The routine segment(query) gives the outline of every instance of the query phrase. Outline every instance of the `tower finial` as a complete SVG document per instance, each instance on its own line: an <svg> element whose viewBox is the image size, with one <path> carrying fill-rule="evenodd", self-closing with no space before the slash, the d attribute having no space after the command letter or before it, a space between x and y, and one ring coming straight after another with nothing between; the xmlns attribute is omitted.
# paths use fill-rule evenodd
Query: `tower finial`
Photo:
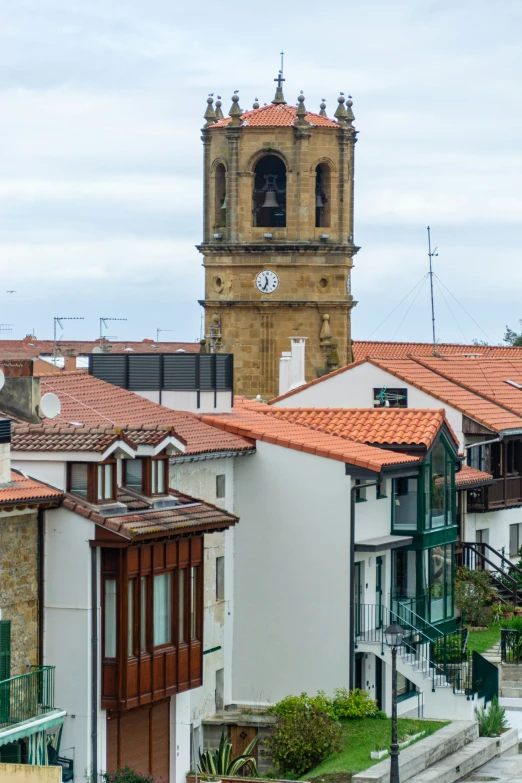
<svg viewBox="0 0 522 783"><path fill-rule="evenodd" d="M242 112L238 104L239 100L238 92L237 89L232 97L232 105L228 115L232 118L230 124L231 127L235 127L239 126Z"/></svg>
<svg viewBox="0 0 522 783"><path fill-rule="evenodd" d="M297 117L297 125L301 127L305 126L309 124L306 119L306 114L307 112L304 103L305 98L302 91L298 97L298 104L296 113Z"/></svg>
<svg viewBox="0 0 522 783"><path fill-rule="evenodd" d="M275 96L272 102L274 104L286 104L284 97L282 88L282 84L285 80L283 76L282 68L278 73L278 77L273 81L277 82L277 87Z"/></svg>
<svg viewBox="0 0 522 783"><path fill-rule="evenodd" d="M344 104L345 102L344 93L341 92L339 98L337 99L339 104L336 110L334 115L337 120L339 124L343 125L346 124L347 118L347 113Z"/></svg>
<svg viewBox="0 0 522 783"><path fill-rule="evenodd" d="M221 100L221 96L218 95L217 98L215 106L215 112L216 120L218 121L223 119L224 117L223 112L221 108L222 104Z"/></svg>
<svg viewBox="0 0 522 783"><path fill-rule="evenodd" d="M206 123L204 127L207 128L213 124L216 120L216 115L213 108L213 93L208 95L207 102L207 107L204 116Z"/></svg>
<svg viewBox="0 0 522 783"><path fill-rule="evenodd" d="M319 111L320 116L327 116L326 113L326 103L324 97L321 101L320 106L320 113Z"/></svg>
<svg viewBox="0 0 522 783"><path fill-rule="evenodd" d="M346 103L347 108L346 111L346 116L348 125L351 126L353 121L355 118L352 108L353 104L352 97L351 95L348 95L348 99Z"/></svg>

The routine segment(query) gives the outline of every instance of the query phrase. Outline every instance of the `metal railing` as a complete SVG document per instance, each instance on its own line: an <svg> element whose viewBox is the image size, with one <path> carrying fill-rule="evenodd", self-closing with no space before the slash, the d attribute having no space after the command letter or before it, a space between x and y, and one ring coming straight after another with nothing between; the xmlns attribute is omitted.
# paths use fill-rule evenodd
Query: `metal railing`
<svg viewBox="0 0 522 783"><path fill-rule="evenodd" d="M499 597L502 603L507 601L502 592L509 593L509 598L515 606L522 604L522 596L518 593L522 591L522 571L516 566L503 554L485 542L462 542L462 565L472 570L484 570L488 572L495 586L500 590ZM521 582L517 581L520 577Z"/></svg>
<svg viewBox="0 0 522 783"><path fill-rule="evenodd" d="M502 663L511 663L518 664L522 662L522 632L518 630L506 628L501 628L501 642L500 642L501 658Z"/></svg>
<svg viewBox="0 0 522 783"><path fill-rule="evenodd" d="M0 727L4 728L39 716L55 709L54 700L54 682L55 666L46 666L44 667L34 667L28 673L0 681Z"/></svg>
<svg viewBox="0 0 522 783"><path fill-rule="evenodd" d="M463 630L445 634L417 615L404 605L400 606L396 612L382 605L356 604L354 608L356 639L356 648L359 642L374 643L381 646L381 654L385 654L385 629L392 623L398 623L405 631L400 651L397 653L402 659L412 665L414 669L430 680L433 692L436 687L452 687L454 693L464 693L469 695L473 692L471 652L466 649L467 631Z"/></svg>

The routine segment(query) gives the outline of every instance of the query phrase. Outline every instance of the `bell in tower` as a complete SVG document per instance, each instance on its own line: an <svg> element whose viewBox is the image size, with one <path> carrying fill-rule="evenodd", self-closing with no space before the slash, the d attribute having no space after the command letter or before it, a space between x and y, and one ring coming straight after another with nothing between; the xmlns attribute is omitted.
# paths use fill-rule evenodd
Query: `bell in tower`
<svg viewBox="0 0 522 783"><path fill-rule="evenodd" d="M354 150L356 139L352 101L340 95L334 117L328 117L324 99L317 114L307 110L302 92L293 107L287 104L283 92L283 77L280 71L273 101L261 107L256 98L252 110L241 110L236 92L227 118L222 115L221 102L208 98L202 137L204 152L204 237L199 249L204 258L205 280L205 332L210 349L235 353L235 392L251 397L273 398L278 392L278 370L281 353L288 350L291 336L306 337L305 375L307 382L351 361L351 310L354 305L350 281L353 257L358 249L354 243ZM220 341L211 338L218 322ZM329 324L326 338L324 324Z"/></svg>

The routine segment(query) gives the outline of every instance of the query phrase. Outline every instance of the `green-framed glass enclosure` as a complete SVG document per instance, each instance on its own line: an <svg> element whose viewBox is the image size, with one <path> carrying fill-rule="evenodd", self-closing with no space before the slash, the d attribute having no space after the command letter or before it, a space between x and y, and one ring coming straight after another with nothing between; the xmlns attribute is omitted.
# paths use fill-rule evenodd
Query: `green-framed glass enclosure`
<svg viewBox="0 0 522 783"><path fill-rule="evenodd" d="M392 480L392 533L411 536L414 540L409 546L393 550L391 576L391 608L400 614L400 606L404 606L429 623L448 633L455 628L453 593L454 563L454 546L457 539L455 477L457 458L456 448L443 429L426 455L418 475Z"/></svg>

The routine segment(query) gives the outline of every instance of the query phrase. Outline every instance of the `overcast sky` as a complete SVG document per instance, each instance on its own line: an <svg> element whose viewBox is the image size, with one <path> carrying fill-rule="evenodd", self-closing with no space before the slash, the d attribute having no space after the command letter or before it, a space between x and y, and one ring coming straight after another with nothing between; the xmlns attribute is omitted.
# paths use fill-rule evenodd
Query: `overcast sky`
<svg viewBox="0 0 522 783"><path fill-rule="evenodd" d="M234 89L239 90L241 108L272 100L281 47L285 49L285 98L292 104L303 89L308 110L317 111L324 96L331 117L340 90L353 96L359 139L356 149L356 242L361 246L351 284L358 303L353 319L353 338L366 339L427 271L426 225L431 224L437 275L485 332L475 325L443 287L455 320L436 285L437 336L445 342L487 338L500 343L506 323L516 328L522 315L522 267L520 263L522 199L522 3L518 0L390 0L254 3L232 0L181 3L174 0L4 0L0 5L0 323L13 323L12 337L20 338L34 329L39 338L52 336L53 316L83 316L85 321L65 323L64 338L95 338L100 316L127 318L127 323L111 325L109 333L123 339L156 338L156 328L169 329L162 338L192 340L200 337L203 272L195 246L201 239L201 133L207 93L221 94L226 112ZM406 315L415 291L373 335L373 339L430 340L429 288L427 282Z"/></svg>

